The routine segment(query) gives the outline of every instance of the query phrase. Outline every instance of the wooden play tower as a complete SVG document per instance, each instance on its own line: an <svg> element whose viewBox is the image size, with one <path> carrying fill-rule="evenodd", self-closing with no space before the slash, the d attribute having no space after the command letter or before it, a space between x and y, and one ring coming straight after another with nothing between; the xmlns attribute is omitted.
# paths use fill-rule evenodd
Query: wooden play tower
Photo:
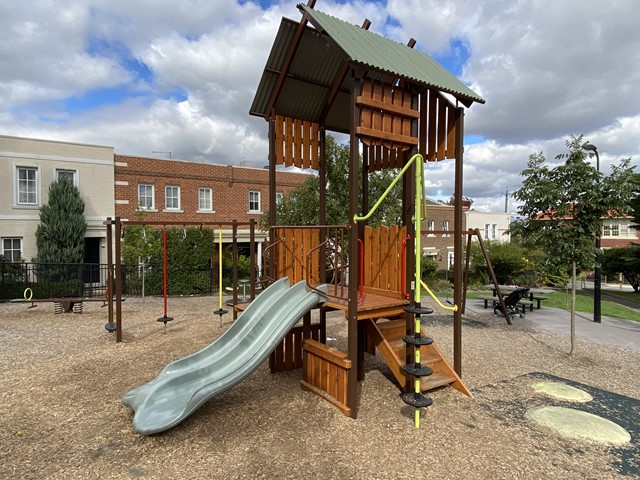
<svg viewBox="0 0 640 480"><path fill-rule="evenodd" d="M423 169L422 161L408 163L417 152L427 162L455 159L454 269L454 304L462 301L463 253L462 210L463 108L484 100L428 56L412 48L416 41L404 45L368 31L370 23L367 19L360 28L314 9L315 1L297 5L302 15L300 23L283 17L249 113L265 118L269 126L270 216L270 244L265 250L272 279L289 276L292 284L304 279L311 288L321 283L330 283L329 296L320 313L320 324L312 325L309 316L301 328L295 329L271 357L272 371L305 366L302 385L328 399L346 414L356 418L359 381L364 379L364 353L379 350L402 387L410 392L415 382L402 368L414 360L414 347L403 342L403 336L414 334L416 306L409 293L416 288L415 263L416 167ZM279 164L318 170L320 208L318 226L276 226L276 168ZM350 135L349 191L344 200L349 202L349 222L345 225L326 225L325 133L329 131ZM402 225L371 228L363 221L356 222L359 196L365 213L369 211L368 174L387 169L401 169L408 166L397 186L403 193ZM434 372L420 379L421 391L448 385L469 394L461 379L461 310L454 312L453 342L454 356L452 368L433 344L419 347L423 360ZM343 310L348 324L348 352L327 348L325 330L326 310ZM362 158L362 177L359 171Z"/></svg>

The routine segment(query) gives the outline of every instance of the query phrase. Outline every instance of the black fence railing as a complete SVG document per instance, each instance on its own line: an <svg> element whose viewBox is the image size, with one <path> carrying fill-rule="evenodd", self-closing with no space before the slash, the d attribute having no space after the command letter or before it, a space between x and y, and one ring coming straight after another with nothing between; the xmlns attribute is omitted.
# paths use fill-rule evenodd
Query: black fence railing
<svg viewBox="0 0 640 480"><path fill-rule="evenodd" d="M108 264L43 264L23 262L0 262L0 301L25 298L25 289L29 288L33 299L42 299L72 297L77 298L104 298L108 281ZM182 269L170 266L167 269L167 285L168 295L210 295L218 292L218 270L213 271L209 265L198 268ZM163 295L163 271L162 264L141 264L139 265L122 265L122 294L128 296ZM231 285L232 274L230 269L223 268L223 285Z"/></svg>

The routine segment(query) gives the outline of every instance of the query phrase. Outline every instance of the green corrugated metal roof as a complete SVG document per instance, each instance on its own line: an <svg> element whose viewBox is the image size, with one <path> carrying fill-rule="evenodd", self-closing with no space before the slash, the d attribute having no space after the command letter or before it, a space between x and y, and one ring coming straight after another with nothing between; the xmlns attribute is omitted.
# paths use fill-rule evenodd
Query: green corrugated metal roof
<svg viewBox="0 0 640 480"><path fill-rule="evenodd" d="M434 60L424 53L394 41L301 4L297 7L309 16L309 20L314 26L333 39L348 57L355 63L391 74L396 77L402 78L436 88L444 92L450 93L456 97L481 103L485 103L484 99L477 94Z"/></svg>

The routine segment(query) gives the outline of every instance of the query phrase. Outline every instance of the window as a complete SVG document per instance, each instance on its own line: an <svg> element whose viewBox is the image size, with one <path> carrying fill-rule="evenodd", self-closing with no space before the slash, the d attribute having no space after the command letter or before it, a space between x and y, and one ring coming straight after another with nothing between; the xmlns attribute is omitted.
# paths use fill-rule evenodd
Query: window
<svg viewBox="0 0 640 480"><path fill-rule="evenodd" d="M2 238L2 254L6 261L13 262L17 262L21 261L22 257L22 238Z"/></svg>
<svg viewBox="0 0 640 480"><path fill-rule="evenodd" d="M427 229L431 231L435 230L435 222L432 220L428 220L427 227Z"/></svg>
<svg viewBox="0 0 640 480"><path fill-rule="evenodd" d="M69 179L70 180L72 184L76 185L76 172L75 170L67 169L56 169L56 180L60 181L59 180L64 177Z"/></svg>
<svg viewBox="0 0 640 480"><path fill-rule="evenodd" d="M212 188L199 188L198 193L198 211L205 211L209 212L213 210L212 203Z"/></svg>
<svg viewBox="0 0 640 480"><path fill-rule="evenodd" d="M38 167L17 167L17 186L16 190L17 194L17 205L38 205Z"/></svg>
<svg viewBox="0 0 640 480"><path fill-rule="evenodd" d="M448 252L447 259L447 268L448 270L452 268L454 264L454 252Z"/></svg>
<svg viewBox="0 0 640 480"><path fill-rule="evenodd" d="M260 211L260 191L249 191L249 212L252 213L259 213Z"/></svg>
<svg viewBox="0 0 640 480"><path fill-rule="evenodd" d="M138 205L140 209L149 210L154 209L154 186L149 184L138 184Z"/></svg>
<svg viewBox="0 0 640 480"><path fill-rule="evenodd" d="M618 224L614 224L612 225L611 226L611 236L618 237L619 235L619 226Z"/></svg>
<svg viewBox="0 0 640 480"><path fill-rule="evenodd" d="M448 220L444 220L442 224L442 230L445 231L449 231L449 222ZM450 235L446 234L443 234L443 237L447 237Z"/></svg>
<svg viewBox="0 0 640 480"><path fill-rule="evenodd" d="M623 237L627 237L631 235L629 231L629 224L627 223L623 223L621 224L620 225L620 236Z"/></svg>
<svg viewBox="0 0 640 480"><path fill-rule="evenodd" d="M180 210L180 186L165 186L165 209L170 210Z"/></svg>
<svg viewBox="0 0 640 480"><path fill-rule="evenodd" d="M484 227L484 239L487 240L497 239L498 237L498 224L485 224Z"/></svg>

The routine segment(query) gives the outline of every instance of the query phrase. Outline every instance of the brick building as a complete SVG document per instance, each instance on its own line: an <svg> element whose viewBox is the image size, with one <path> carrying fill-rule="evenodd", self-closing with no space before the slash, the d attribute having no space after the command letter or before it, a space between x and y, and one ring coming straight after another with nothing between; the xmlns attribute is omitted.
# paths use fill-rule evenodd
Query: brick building
<svg viewBox="0 0 640 480"><path fill-rule="evenodd" d="M610 217L602 220L601 231L601 246L603 249L616 248L624 248L635 243L640 243L640 229L636 229L632 228L633 221L632 217Z"/></svg>
<svg viewBox="0 0 640 480"><path fill-rule="evenodd" d="M454 239L452 235L454 228L454 206L450 205L431 199L427 199L426 203L427 213L426 219L423 220L421 229L423 233L421 241L422 249L424 254L434 258L441 270L447 270L452 267L454 256ZM463 213L461 230L466 230L466 213L469 209L471 203L467 202L463 204ZM452 233L443 233L450 230ZM424 233L431 231L435 233Z"/></svg>
<svg viewBox="0 0 640 480"><path fill-rule="evenodd" d="M137 218L137 212L144 212L144 218L152 221L193 222L229 222L235 220L239 222L259 221L263 212L269 210L269 173L266 169L132 156L116 154L114 159L115 179L115 216L132 220ZM284 194L304 182L309 174L277 170L276 174L277 196ZM255 231L258 244L257 259L261 261L262 243L267 240L268 232ZM249 243L249 230L241 227L238 231L238 240L241 245ZM231 240L231 230L223 231L223 243Z"/></svg>

